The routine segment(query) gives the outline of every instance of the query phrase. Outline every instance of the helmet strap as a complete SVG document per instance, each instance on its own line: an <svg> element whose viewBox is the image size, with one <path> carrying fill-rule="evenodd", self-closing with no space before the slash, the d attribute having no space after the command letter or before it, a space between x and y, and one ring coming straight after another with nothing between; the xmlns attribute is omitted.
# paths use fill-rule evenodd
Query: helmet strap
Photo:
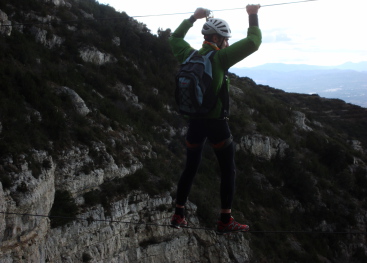
<svg viewBox="0 0 367 263"><path fill-rule="evenodd" d="M225 39L225 37L222 37L222 40L219 46L220 50L222 46Z"/></svg>

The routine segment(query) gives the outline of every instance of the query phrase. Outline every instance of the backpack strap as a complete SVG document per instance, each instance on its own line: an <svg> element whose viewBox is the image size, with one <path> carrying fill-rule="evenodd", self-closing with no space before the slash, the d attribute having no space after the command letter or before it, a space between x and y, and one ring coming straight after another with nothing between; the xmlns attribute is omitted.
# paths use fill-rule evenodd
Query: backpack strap
<svg viewBox="0 0 367 263"><path fill-rule="evenodd" d="M188 62L191 58L193 55L194 57L194 54L198 53L198 50L193 50L191 53L182 64L184 64Z"/></svg>
<svg viewBox="0 0 367 263"><path fill-rule="evenodd" d="M223 78L222 84L218 93L218 98L220 98L222 103L222 111L220 119L221 118L228 118L229 114L229 95L227 86L228 74L228 70L226 70ZM207 57L212 61L213 58L216 52L216 50L212 50L207 53L206 56Z"/></svg>
<svg viewBox="0 0 367 263"><path fill-rule="evenodd" d="M226 71L224 76L223 80L219 93L220 93L219 96L221 98L222 104L222 109L221 118L228 118L229 114L229 94L227 86L228 75L228 71Z"/></svg>
<svg viewBox="0 0 367 263"><path fill-rule="evenodd" d="M211 50L213 51L209 51L205 56L211 60L212 62L212 59L214 56L216 52L216 50Z"/></svg>

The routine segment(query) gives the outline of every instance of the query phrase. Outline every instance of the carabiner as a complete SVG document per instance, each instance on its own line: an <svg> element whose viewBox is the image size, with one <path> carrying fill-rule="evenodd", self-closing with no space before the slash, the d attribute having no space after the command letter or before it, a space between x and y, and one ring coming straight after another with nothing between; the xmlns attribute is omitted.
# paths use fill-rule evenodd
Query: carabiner
<svg viewBox="0 0 367 263"><path fill-rule="evenodd" d="M209 19L214 17L214 15L212 11L208 9L206 9L206 21L210 20Z"/></svg>

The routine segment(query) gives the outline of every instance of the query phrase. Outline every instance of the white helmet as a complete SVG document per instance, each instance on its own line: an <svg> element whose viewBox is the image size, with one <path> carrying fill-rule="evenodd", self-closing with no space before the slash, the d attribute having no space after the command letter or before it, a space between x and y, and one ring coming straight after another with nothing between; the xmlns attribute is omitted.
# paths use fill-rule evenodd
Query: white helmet
<svg viewBox="0 0 367 263"><path fill-rule="evenodd" d="M202 30L202 34L204 35L217 34L223 37L230 38L231 36L231 31L227 22L221 19L215 18L209 18L203 26Z"/></svg>

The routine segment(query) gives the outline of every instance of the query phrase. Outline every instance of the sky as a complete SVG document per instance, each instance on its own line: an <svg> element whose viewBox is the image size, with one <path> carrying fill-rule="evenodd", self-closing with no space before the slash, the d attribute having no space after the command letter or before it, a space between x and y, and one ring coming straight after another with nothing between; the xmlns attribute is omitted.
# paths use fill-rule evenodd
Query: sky
<svg viewBox="0 0 367 263"><path fill-rule="evenodd" d="M193 14L197 7L201 7L213 10L214 17L223 19L227 21L232 31L232 37L229 42L231 44L247 36L248 16L245 8L247 4L259 4L263 6L259 11L259 24L262 31L263 41L258 51L238 63L233 67L251 67L271 63L304 64L326 66L334 66L343 64L347 62L355 62L367 61L367 38L366 34L367 18L367 0L320 0L282 5L273 5L281 3L299 2L303 0L259 0L252 2L233 0L222 1L214 0L209 1L189 0L176 2L171 0L158 0L154 1L132 0L128 1L116 0L98 0L99 3L114 7L116 11L123 12L144 24L150 29L152 34L156 34L159 28L164 30L170 28L173 32L183 20ZM190 43L192 47L199 49L204 41L200 31L206 19L197 20L186 36L185 40ZM176 14L176 15L154 16L162 14ZM237 10L222 10L235 8Z"/></svg>

